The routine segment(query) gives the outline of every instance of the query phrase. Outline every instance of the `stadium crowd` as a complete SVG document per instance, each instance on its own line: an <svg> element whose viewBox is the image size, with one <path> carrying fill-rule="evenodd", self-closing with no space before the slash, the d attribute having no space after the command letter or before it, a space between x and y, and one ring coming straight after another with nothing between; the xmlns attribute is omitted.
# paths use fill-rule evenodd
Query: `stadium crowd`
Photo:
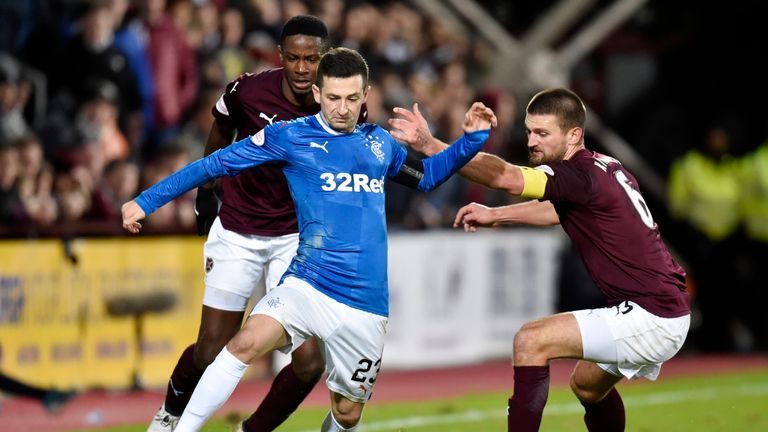
<svg viewBox="0 0 768 432"><path fill-rule="evenodd" d="M2 176L0 203L1 235L18 237L64 234L113 234L119 229L119 206L140 191L202 154L212 119L211 110L227 83L246 72L254 73L278 66L277 39L285 19L300 14L313 14L324 20L332 33L332 45L358 49L371 64L373 87L368 100L368 122L384 124L394 106L409 106L417 100L430 118L435 135L447 141L460 137L464 112L472 101L479 98L498 111L501 127L487 150L512 157L511 132L516 113L514 96L503 89L483 87L483 76L490 63L478 41L452 34L442 23L429 20L401 2L375 3L328 0L314 2L266 0L60 0L4 3L9 26L0 50L0 160ZM483 199L482 191L457 178L436 194L415 193L393 184L389 212L393 227L417 228L446 226L461 202ZM153 232L194 232L193 197L187 196L162 209L147 222Z"/></svg>

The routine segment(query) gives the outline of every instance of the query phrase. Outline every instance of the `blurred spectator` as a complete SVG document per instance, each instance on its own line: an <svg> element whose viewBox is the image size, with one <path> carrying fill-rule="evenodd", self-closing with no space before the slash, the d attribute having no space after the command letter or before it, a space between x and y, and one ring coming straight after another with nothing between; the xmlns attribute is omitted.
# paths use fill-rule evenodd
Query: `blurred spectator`
<svg viewBox="0 0 768 432"><path fill-rule="evenodd" d="M0 221L4 224L11 224L16 223L25 219L25 215L18 188L17 183L19 177L20 155L18 147L15 144L8 143L4 144L0 144Z"/></svg>
<svg viewBox="0 0 768 432"><path fill-rule="evenodd" d="M54 176L53 169L45 160L41 143L35 135L27 135L17 140L19 151L19 165L18 190L29 222L38 227L48 227L58 218L58 206L52 193Z"/></svg>
<svg viewBox="0 0 768 432"><path fill-rule="evenodd" d="M120 123L126 136L136 144L142 135L141 126L141 111L142 103L136 75L129 66L127 56L114 45L114 35L116 14L112 13L110 0L90 0L78 24L79 32L67 42L59 56L55 69L48 71L48 77L55 77L53 83L57 91L72 95L77 106L82 103L89 97L89 85L96 80L111 82L117 90L116 101L119 107ZM60 64L67 64L67 68L61 68Z"/></svg>
<svg viewBox="0 0 768 432"><path fill-rule="evenodd" d="M77 165L68 170L60 172L56 175L54 188L60 210L60 221L66 223L85 219L91 208L91 195L93 191L93 181L86 168L81 165Z"/></svg>
<svg viewBox="0 0 768 432"><path fill-rule="evenodd" d="M139 179L140 176L138 164L124 159L122 160L114 160L105 167L103 176L92 197L93 205L96 213L100 219L118 221L121 219L121 208L122 204L132 199L138 193Z"/></svg>
<svg viewBox="0 0 768 432"><path fill-rule="evenodd" d="M746 305L744 315L748 326L752 331L755 338L756 348L768 351L768 320L764 317L763 307L768 301L768 292L765 288L768 283L768 266L765 261L768 256L768 140L765 140L761 146L742 158L740 172L742 176L744 196L743 201L743 212L745 231L748 241L745 250L748 267L747 272L746 290L749 300Z"/></svg>
<svg viewBox="0 0 768 432"><path fill-rule="evenodd" d="M98 136L98 143L105 165L117 159L125 159L132 153L127 139L118 126L118 111L119 97L117 88L108 81L92 80L86 86L84 100L79 109L77 121L84 128L93 128Z"/></svg>
<svg viewBox="0 0 768 432"><path fill-rule="evenodd" d="M692 275L697 287L696 298L702 313L702 336L698 342L702 348L716 350L734 350L734 333L737 305L731 290L739 282L734 261L735 253L739 247L736 231L740 222L739 210L742 189L738 181L735 161L730 154L731 138L730 132L724 126L714 125L707 130L699 148L691 150L681 158L673 162L669 176L669 210L673 218L683 223L678 232L687 234L684 240L690 247L687 251L691 266L688 270Z"/></svg>
<svg viewBox="0 0 768 432"><path fill-rule="evenodd" d="M198 49L198 53L201 58L207 58L214 54L221 45L222 36L219 25L220 19L220 8L218 8L211 2L205 2L197 7L195 21L200 33L200 43Z"/></svg>
<svg viewBox="0 0 768 432"><path fill-rule="evenodd" d="M29 93L29 86L22 81L22 70L21 66L17 60L8 54L0 52L0 143L10 143L30 132L30 128L23 115L24 107L28 99Z"/></svg>
<svg viewBox="0 0 768 432"><path fill-rule="evenodd" d="M13 0L0 0L0 52L19 53L23 47L39 16L40 0L27 0L23 1Z"/></svg>
<svg viewBox="0 0 768 432"><path fill-rule="evenodd" d="M197 93L198 79L197 63L195 54L191 49L182 31L176 27L166 12L166 0L138 0L141 32L147 44L150 64L155 85L154 114L154 130L149 139L150 148L146 148L145 154L155 151L157 146L174 136L185 113L194 102Z"/></svg>
<svg viewBox="0 0 768 432"><path fill-rule="evenodd" d="M223 88L229 82L246 72L252 71L253 61L246 51L242 47L242 41L244 33L242 14L235 9L227 9L221 16L221 45L214 55L206 61L203 72L205 85L216 88Z"/></svg>
<svg viewBox="0 0 768 432"><path fill-rule="evenodd" d="M132 70L135 77L141 101L142 119L141 135L137 138L139 142L131 140L130 144L133 149L138 149L153 128L154 122L154 96L155 86L149 61L148 48L143 40L143 36L139 22L129 15L129 12L136 14L135 8L129 9L131 0L111 0L111 10L114 15L113 22L115 26L114 39L114 46L127 57L128 67Z"/></svg>
<svg viewBox="0 0 768 432"><path fill-rule="evenodd" d="M203 92L197 100L189 118L183 125L180 133L175 142L182 146L186 150L190 160L195 160L203 157L203 153L214 118L211 112L211 107L214 106L221 95L219 90L211 88Z"/></svg>
<svg viewBox="0 0 768 432"><path fill-rule="evenodd" d="M34 226L43 227L48 226L56 219L58 209L56 203L51 194L52 172L48 166L44 164L41 147L36 138L30 135L18 139L12 143L0 145L0 224L22 227Z"/></svg>

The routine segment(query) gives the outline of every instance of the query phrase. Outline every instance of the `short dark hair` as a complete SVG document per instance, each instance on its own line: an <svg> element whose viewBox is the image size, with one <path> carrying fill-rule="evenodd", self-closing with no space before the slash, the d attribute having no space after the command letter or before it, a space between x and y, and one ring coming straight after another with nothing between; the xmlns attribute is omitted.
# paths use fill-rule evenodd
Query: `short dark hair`
<svg viewBox="0 0 768 432"><path fill-rule="evenodd" d="M291 18L286 22L282 29L279 39L279 44L283 46L287 37L297 35L302 35L318 37L322 40L323 44L322 45L326 44L328 37L328 30L324 22L316 16L308 15L299 15Z"/></svg>
<svg viewBox="0 0 768 432"><path fill-rule="evenodd" d="M584 129L586 121L586 109L582 100L573 91L563 88L550 88L542 91L533 96L526 109L526 114L533 114L546 115L551 114L556 116L561 130L565 131L577 127Z"/></svg>
<svg viewBox="0 0 768 432"><path fill-rule="evenodd" d="M366 60L356 51L348 48L341 47L330 50L322 56L318 66L316 81L316 85L322 89L323 77L345 78L357 75L361 75L363 82L363 88L367 87L369 76L369 70Z"/></svg>

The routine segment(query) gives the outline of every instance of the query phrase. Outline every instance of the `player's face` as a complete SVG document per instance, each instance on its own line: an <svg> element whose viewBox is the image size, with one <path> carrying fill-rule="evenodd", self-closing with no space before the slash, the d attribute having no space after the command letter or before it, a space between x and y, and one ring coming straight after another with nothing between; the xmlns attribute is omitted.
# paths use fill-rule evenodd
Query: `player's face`
<svg viewBox="0 0 768 432"><path fill-rule="evenodd" d="M351 77L342 78L338 77L323 77L322 89L313 84L313 90L315 101L321 105L321 113L330 126L337 131L351 132L357 123L362 105L366 100L369 88L364 88L362 75L356 75Z"/></svg>
<svg viewBox="0 0 768 432"><path fill-rule="evenodd" d="M563 131L559 125L557 117L554 115L527 114L525 119L526 131L528 138L527 144L529 152L529 160L533 166L546 164L563 160L566 153L568 143L569 131Z"/></svg>
<svg viewBox="0 0 768 432"><path fill-rule="evenodd" d="M312 85L314 83L321 54L320 54L322 43L321 38L312 36L300 35L286 36L284 43L279 50L281 63L284 68L284 83L297 99L310 94Z"/></svg>

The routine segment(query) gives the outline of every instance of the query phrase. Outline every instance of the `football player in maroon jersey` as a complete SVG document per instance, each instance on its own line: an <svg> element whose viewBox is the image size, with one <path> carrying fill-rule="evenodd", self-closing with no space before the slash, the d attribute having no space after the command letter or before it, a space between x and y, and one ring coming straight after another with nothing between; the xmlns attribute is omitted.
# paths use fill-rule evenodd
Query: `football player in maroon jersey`
<svg viewBox="0 0 768 432"><path fill-rule="evenodd" d="M683 268L670 256L634 176L616 159L586 149L584 139L586 109L580 98L570 90L558 88L545 90L535 95L527 105L525 122L532 168L515 166L487 153L479 154L459 172L475 182L534 200L493 209L473 202L458 211L453 225L469 231L506 224L549 225L560 224L581 256L592 278L607 300L609 307L605 308L562 313L525 323L515 336L513 357L515 378L513 396L508 401L508 431L538 431L548 394L550 361L559 358L579 359L571 378L571 388L586 410L584 419L589 431L623 431L625 424L624 405L615 385L622 379L644 377L655 381L663 362L674 356L684 343L690 323L690 309ZM446 145L429 136L425 121L415 105L413 111L395 108L396 118L389 121L395 138L426 154L439 152Z"/></svg>

